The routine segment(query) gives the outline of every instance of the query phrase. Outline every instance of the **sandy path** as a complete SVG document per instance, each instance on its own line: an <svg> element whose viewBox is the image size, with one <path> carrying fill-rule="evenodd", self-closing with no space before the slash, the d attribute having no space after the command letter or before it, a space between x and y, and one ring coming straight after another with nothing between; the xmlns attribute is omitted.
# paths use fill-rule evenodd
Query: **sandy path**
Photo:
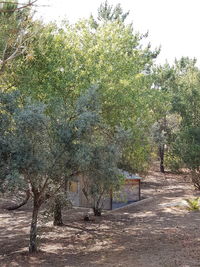
<svg viewBox="0 0 200 267"><path fill-rule="evenodd" d="M120 211L105 214L100 218L95 219L95 221L87 223L82 220L83 210L66 212L64 220L66 224L72 227L52 227L50 223L41 226L39 230L39 239L41 251L35 255L29 256L27 252L28 237L29 225L31 214L28 208L19 210L14 212L9 212L1 210L0 217L0 266L4 267L17 266L83 266L87 267L94 266L105 266L164 267L174 267L178 266L187 267L200 266L200 212L190 212L184 208L176 207L176 204L189 197L193 197L199 194L197 193L183 175L174 175L168 174L162 175L158 172L152 171L143 184L143 196L152 198L138 205L129 207Z"/></svg>

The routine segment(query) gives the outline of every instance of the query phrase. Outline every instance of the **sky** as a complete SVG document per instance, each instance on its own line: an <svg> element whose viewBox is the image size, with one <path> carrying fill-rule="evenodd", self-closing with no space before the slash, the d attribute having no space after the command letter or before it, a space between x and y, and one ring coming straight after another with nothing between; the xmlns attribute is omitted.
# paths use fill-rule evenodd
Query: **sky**
<svg viewBox="0 0 200 267"><path fill-rule="evenodd" d="M191 58L197 58L198 67L200 64L200 0L108 0L109 4L115 5L120 3L124 11L130 11L129 22L133 23L134 30L142 33L149 32L148 40L151 44L153 48L161 46L161 52L157 60L157 64L164 64L166 60L172 64L175 58L179 59L183 56L187 56ZM37 4L43 7L37 7L38 12L37 16L41 17L46 21L56 20L57 21L66 18L72 23L76 22L80 18L86 18L90 16L90 14L97 14L97 9L104 0L38 0Z"/></svg>

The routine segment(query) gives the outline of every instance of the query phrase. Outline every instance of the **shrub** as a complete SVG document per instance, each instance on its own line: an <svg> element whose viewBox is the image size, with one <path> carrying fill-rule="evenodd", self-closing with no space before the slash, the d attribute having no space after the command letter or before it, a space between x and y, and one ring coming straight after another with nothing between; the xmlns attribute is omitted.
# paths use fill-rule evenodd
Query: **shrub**
<svg viewBox="0 0 200 267"><path fill-rule="evenodd" d="M200 197L198 197L194 199L186 199L188 205L188 209L192 211L199 211L200 210L200 206L199 203Z"/></svg>

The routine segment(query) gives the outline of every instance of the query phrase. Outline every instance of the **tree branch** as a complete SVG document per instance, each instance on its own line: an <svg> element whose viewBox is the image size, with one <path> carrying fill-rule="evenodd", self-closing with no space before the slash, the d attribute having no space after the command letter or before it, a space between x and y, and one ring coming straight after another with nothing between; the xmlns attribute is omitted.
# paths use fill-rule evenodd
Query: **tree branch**
<svg viewBox="0 0 200 267"><path fill-rule="evenodd" d="M19 204L17 204L13 206L7 208L7 210L15 210L25 205L28 201L31 195L30 189L29 188L26 192L26 198Z"/></svg>
<svg viewBox="0 0 200 267"><path fill-rule="evenodd" d="M32 5L38 1L39 0L33 0L33 1L23 5L24 6L13 8L15 9L0 9L0 12L8 13L9 12L13 12L26 8L30 6L34 6ZM5 4L10 2L2 1L1 0L0 4Z"/></svg>

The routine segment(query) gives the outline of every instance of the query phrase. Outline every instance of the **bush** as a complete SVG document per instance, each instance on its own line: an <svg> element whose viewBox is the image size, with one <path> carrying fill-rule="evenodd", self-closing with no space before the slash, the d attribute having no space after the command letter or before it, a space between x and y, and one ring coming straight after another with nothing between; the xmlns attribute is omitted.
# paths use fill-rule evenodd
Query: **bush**
<svg viewBox="0 0 200 267"><path fill-rule="evenodd" d="M166 167L170 169L171 171L175 173L180 172L180 170L183 166L184 165L181 159L177 156L173 155L169 153L167 153L165 157L165 161Z"/></svg>
<svg viewBox="0 0 200 267"><path fill-rule="evenodd" d="M200 210L200 206L199 203L200 197L198 197L194 199L186 199L188 205L188 209L192 211L199 211Z"/></svg>

